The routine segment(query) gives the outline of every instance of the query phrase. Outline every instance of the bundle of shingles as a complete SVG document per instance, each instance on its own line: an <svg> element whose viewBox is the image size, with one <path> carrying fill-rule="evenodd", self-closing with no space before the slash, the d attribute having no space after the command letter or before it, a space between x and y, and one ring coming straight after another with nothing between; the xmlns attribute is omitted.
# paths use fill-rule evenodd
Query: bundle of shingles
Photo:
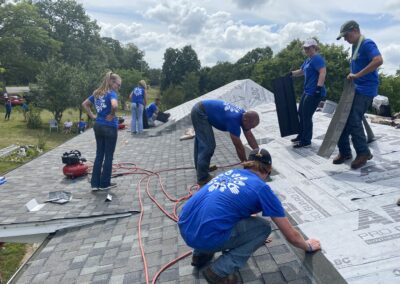
<svg viewBox="0 0 400 284"><path fill-rule="evenodd" d="M396 128L400 128L400 112L397 112L399 113L395 113L392 117L387 117L379 116L375 115L371 116L371 122L380 124L392 126Z"/></svg>

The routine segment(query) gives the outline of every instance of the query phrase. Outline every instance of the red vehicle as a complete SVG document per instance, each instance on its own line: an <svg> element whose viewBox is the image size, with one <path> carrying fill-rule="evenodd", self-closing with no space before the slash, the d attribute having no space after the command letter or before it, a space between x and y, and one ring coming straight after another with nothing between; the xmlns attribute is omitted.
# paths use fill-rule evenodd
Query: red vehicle
<svg viewBox="0 0 400 284"><path fill-rule="evenodd" d="M8 95L8 97L7 97L3 95L3 96L0 97L0 102L3 104L5 104L6 100L8 99L12 100L11 101L12 106L19 106L23 104L24 100L20 95Z"/></svg>

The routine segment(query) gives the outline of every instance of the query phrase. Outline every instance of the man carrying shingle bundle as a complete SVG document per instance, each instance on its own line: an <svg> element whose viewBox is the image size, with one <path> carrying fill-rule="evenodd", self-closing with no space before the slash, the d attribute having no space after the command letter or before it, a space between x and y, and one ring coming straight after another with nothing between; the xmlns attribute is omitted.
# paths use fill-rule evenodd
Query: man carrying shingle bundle
<svg viewBox="0 0 400 284"><path fill-rule="evenodd" d="M239 107L221 100L204 100L199 102L192 108L191 115L192 123L195 131L194 158L195 166L197 174L197 183L202 186L211 180L212 176L208 173L211 159L214 153L216 145L213 130L214 127L222 131L226 131L230 133L230 137L235 147L238 157L243 163L246 159L245 149L241 141L240 136L242 130L249 144L252 149L257 149L258 145L254 136L250 130L259 124L259 117L256 111L246 111Z"/></svg>
<svg viewBox="0 0 400 284"><path fill-rule="evenodd" d="M350 134L352 137L353 147L355 148L357 156L351 163L351 168L357 169L365 165L373 156L368 147L362 122L364 115L368 108L372 103L374 97L378 95L379 79L377 69L384 62L377 46L374 41L367 39L361 34L359 26L357 22L352 20L343 24L338 35L337 40L343 37L348 43L352 44L352 52L350 68L351 72L347 75L347 79L354 81L355 87L355 94L351 110L344 129L339 139L338 144L339 152L338 156L333 159L333 164L341 164L352 157L349 139Z"/></svg>
<svg viewBox="0 0 400 284"><path fill-rule="evenodd" d="M211 261L215 252L221 251L222 255L210 264L203 272L204 276L209 283L237 283L235 272L244 266L251 255L264 244L271 232L271 227L269 221L262 217L252 215L261 212L265 216L270 217L291 244L308 252L312 252L321 249L320 242L314 239L305 240L302 236L291 224L285 214L281 203L275 194L265 182L272 170L272 160L268 151L264 149L251 150L247 161L242 163L245 169L233 169L219 175L207 184L203 188L187 201L180 214L178 223L181 235L187 244L194 249L192 260L192 265L199 268Z"/></svg>

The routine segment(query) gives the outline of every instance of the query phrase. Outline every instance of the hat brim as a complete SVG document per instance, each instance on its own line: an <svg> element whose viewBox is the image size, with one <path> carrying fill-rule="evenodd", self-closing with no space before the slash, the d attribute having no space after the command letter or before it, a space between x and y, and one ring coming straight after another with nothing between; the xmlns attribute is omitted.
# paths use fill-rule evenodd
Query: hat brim
<svg viewBox="0 0 400 284"><path fill-rule="evenodd" d="M343 32L341 33L337 36L336 40L339 40L346 35L347 32Z"/></svg>

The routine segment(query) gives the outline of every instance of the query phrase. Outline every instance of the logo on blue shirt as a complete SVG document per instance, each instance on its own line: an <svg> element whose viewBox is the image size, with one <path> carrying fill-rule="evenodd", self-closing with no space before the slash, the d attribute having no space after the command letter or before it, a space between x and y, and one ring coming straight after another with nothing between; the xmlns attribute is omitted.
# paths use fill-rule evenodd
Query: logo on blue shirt
<svg viewBox="0 0 400 284"><path fill-rule="evenodd" d="M223 192L227 189L228 189L234 194L239 194L240 192L240 188L246 185L243 181L247 180L248 178L243 176L242 177L240 173L233 173L233 169L219 175L208 183L209 186L208 191L211 192L215 190L220 190L218 191Z"/></svg>
<svg viewBox="0 0 400 284"><path fill-rule="evenodd" d="M107 107L104 96L102 96L98 97L95 101L95 106L97 113L99 113L103 110L107 108Z"/></svg>
<svg viewBox="0 0 400 284"><path fill-rule="evenodd" d="M224 110L227 111L239 113L243 112L243 109L235 105L231 104L227 102L224 102Z"/></svg>

